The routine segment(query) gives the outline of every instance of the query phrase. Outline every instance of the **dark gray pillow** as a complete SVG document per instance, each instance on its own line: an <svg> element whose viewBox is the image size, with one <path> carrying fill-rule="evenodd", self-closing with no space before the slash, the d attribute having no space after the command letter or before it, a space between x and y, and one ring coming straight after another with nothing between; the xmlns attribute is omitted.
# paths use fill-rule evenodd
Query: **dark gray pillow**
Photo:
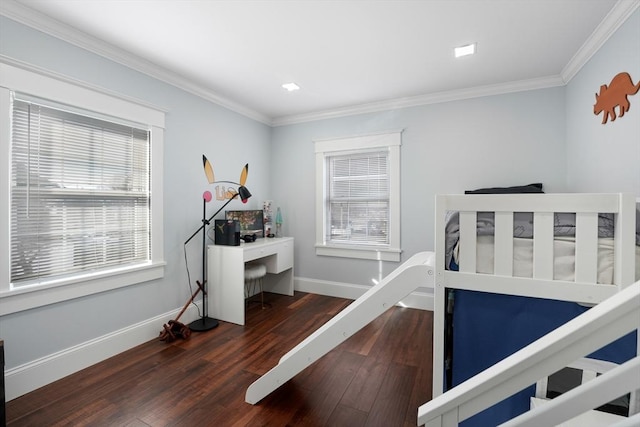
<svg viewBox="0 0 640 427"><path fill-rule="evenodd" d="M542 183L535 183L527 185L522 186L502 187L484 188L475 190L469 190L465 191L465 194L505 194L528 193L544 193Z"/></svg>

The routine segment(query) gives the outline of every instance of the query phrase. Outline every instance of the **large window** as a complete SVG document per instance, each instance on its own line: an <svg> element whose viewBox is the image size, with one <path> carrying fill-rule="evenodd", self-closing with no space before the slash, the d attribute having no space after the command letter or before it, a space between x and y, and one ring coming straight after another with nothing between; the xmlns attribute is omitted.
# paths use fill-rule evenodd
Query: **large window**
<svg viewBox="0 0 640 427"><path fill-rule="evenodd" d="M1 63L0 104L1 157L7 173L0 176L0 220L9 226L0 231L0 242L10 256L0 260L0 315L157 278L163 276L161 172L164 114L148 107L79 84Z"/></svg>
<svg viewBox="0 0 640 427"><path fill-rule="evenodd" d="M318 218L316 250L317 254L360 258L398 261L400 253L399 234L399 163L400 133L393 133L320 141L316 141L317 211Z"/></svg>
<svg viewBox="0 0 640 427"><path fill-rule="evenodd" d="M13 102L11 159L11 282L17 287L73 273L150 261L150 195L149 132L140 125L125 125L88 116L89 112L78 114L45 105L46 101L21 99L18 94Z"/></svg>

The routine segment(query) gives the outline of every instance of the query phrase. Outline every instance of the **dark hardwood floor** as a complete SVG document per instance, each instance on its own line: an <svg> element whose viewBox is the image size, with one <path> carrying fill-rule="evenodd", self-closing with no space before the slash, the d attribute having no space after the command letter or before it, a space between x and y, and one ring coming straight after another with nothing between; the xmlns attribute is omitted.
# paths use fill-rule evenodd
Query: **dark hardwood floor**
<svg viewBox="0 0 640 427"><path fill-rule="evenodd" d="M271 426L416 426L417 407L431 398L432 370L432 312L394 307L256 405L244 403L245 391L250 384L276 364L281 356L349 304L349 300L296 292L294 297L265 294L272 307L262 310L258 303L247 308L247 323L245 327L223 322L214 330L192 334L190 338L169 343L153 340L7 403L7 426Z"/></svg>

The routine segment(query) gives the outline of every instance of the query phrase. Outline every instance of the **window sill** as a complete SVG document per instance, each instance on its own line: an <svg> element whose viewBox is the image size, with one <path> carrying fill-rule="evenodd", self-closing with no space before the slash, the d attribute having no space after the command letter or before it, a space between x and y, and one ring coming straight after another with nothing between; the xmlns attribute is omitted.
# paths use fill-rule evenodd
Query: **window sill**
<svg viewBox="0 0 640 427"><path fill-rule="evenodd" d="M323 256L329 256L370 260L400 262L401 249L389 248L382 248L371 246L344 246L316 244L316 255Z"/></svg>
<svg viewBox="0 0 640 427"><path fill-rule="evenodd" d="M161 278L164 276L164 262L156 262L123 269L116 269L104 272L84 275L57 281L30 286L17 287L8 291L0 292L0 316L11 314L43 306L86 296Z"/></svg>

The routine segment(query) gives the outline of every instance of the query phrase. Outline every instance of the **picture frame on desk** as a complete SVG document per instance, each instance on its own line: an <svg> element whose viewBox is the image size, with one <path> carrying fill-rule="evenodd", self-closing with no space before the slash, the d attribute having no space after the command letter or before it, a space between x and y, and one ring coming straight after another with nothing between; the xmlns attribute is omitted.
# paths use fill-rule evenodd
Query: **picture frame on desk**
<svg viewBox="0 0 640 427"><path fill-rule="evenodd" d="M240 235L250 235L254 234L259 238L265 237L264 228L264 215L263 210L226 210L225 214L226 220L235 220L239 222L240 226Z"/></svg>

